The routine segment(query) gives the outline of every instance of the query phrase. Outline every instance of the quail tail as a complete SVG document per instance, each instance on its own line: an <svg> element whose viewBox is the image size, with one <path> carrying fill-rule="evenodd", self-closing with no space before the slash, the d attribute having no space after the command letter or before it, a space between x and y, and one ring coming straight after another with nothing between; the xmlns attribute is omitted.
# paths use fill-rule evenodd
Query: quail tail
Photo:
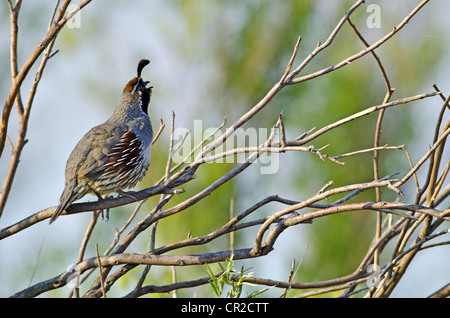
<svg viewBox="0 0 450 318"><path fill-rule="evenodd" d="M62 196L61 195L60 203L56 209L54 213L51 218L50 217L49 224L50 224L56 220L62 213L72 202L76 200L76 197L75 197L72 192L70 195L66 195L66 194L65 190Z"/></svg>
<svg viewBox="0 0 450 318"><path fill-rule="evenodd" d="M71 203L67 204L63 204L61 203L57 208L54 213L50 219L49 224L50 224L56 220L60 215L67 207Z"/></svg>

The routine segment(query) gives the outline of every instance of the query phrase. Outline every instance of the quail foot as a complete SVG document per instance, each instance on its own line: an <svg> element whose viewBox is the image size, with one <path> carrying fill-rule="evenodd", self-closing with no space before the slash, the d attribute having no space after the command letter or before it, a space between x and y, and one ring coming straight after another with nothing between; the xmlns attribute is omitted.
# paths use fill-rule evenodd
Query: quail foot
<svg viewBox="0 0 450 318"><path fill-rule="evenodd" d="M148 107L151 97L152 87L147 87L148 83L141 78L142 69L149 64L149 60L144 59L139 62L137 69L137 76L130 80L124 88L121 100L111 117L105 122L93 128L78 142L68 159L65 170L65 187L61 196L59 205L52 216L49 223L54 222L63 211L75 201L88 194L94 194L100 199L104 195L116 192L122 193L123 189L134 187L144 176L150 163L150 150L153 137L153 131L148 111Z"/></svg>

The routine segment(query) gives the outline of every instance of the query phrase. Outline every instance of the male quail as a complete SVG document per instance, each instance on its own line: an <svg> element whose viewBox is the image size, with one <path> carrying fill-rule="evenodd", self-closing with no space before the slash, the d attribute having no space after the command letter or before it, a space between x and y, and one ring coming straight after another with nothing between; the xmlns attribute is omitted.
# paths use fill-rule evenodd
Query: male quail
<svg viewBox="0 0 450 318"><path fill-rule="evenodd" d="M150 162L150 149L153 137L152 125L148 113L148 107L151 97L152 87L146 87L148 83L141 78L141 71L150 61L144 59L139 62L137 69L137 76L128 82L124 88L121 100L113 114L106 122L91 129L78 143L68 158L65 170L65 187L60 199L60 203L50 220L50 224L73 202L90 193L94 194L101 199L103 195L115 192L120 192L124 189L133 187L144 177Z"/></svg>

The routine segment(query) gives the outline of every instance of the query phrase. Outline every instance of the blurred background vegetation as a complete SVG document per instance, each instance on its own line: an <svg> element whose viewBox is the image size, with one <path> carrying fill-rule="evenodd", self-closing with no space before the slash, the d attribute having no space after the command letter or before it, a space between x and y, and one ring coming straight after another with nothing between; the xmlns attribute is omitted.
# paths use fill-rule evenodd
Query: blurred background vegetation
<svg viewBox="0 0 450 318"><path fill-rule="evenodd" d="M283 74L298 36L303 36L296 62L303 60L319 42L325 40L353 1L259 0L235 1L111 1L94 1L82 10L80 28L64 28L55 46L62 49L49 63L36 100L29 133L30 144L23 156L22 165L3 219L0 223L2 228L39 210L56 204L62 190L65 161L76 142L89 128L107 118L119 100L122 87L134 74L136 61L144 57L152 60L143 77L151 80L155 90L150 110L155 128L162 117L167 126L161 138L153 148L150 172L138 188L150 186L163 175L166 164L171 110L176 113L175 126L192 129L194 120L202 119L203 128L218 126L225 115L229 125L259 101ZM346 158L344 167L306 153L281 154L280 169L276 175L261 175L257 167L250 169L187 211L162 220L157 229L157 246L185 238L190 230L192 237L206 234L228 221L231 201L236 215L268 195L276 194L292 200L302 200L316 193L326 182L333 180L336 186L373 180L372 153ZM284 234L272 253L265 257L236 263L254 268L255 276L283 280L287 279L293 258L303 262L295 280L301 282L325 280L351 273L359 263L374 236L375 214L347 213L316 220L312 225L301 225ZM373 57L368 55L344 68L308 82L286 88L259 114L244 127L269 128L276 122L279 113L283 111L288 138L294 138L314 127L319 128L376 104L381 104L386 93L386 87ZM448 68L448 58L443 54L449 46L448 28L442 26L439 16L449 4L438 0L429 4L396 36L377 51L395 88L394 99L432 91L431 85L443 78L443 64ZM43 224L36 232L24 233L0 243L2 285L0 295L6 296L33 283L59 273L76 260L79 243L89 220L89 214L63 218L50 228ZM381 144L405 145L419 153L432 141L423 139L423 120L434 120L436 115L425 116L412 105L388 110L385 117ZM372 147L376 118L374 114L355 121L317 139L314 144L317 148L330 144L325 152L334 155ZM21 63L44 34L53 3L48 1L23 2L20 18L19 41ZM367 28L366 23L369 14L363 5L351 19L370 43L392 30L416 5L416 1L366 1L381 5L381 28ZM365 47L347 24L331 47L316 57L301 75L333 65ZM94 244L98 241L100 253L108 247L117 227L128 217L132 208L127 206L112 212L110 221L98 224L87 256L95 255ZM9 63L9 21L7 4L2 1L0 8L2 22L0 60L1 96L6 96L10 86ZM216 163L198 171L198 179L184 186L186 192L173 200L174 204L196 193L227 172L233 164ZM409 167L403 151L381 153L381 172L382 176L398 171L403 172ZM171 269L154 267L145 283L161 285L172 282ZM205 245L176 252L199 253L229 249L228 239L221 239ZM176 268L178 281L206 277L206 268ZM124 278L112 293L118 295L133 287L142 270L137 268ZM253 243L255 230L235 235L234 248L250 247ZM213 296L212 288L207 286L195 292L189 289L178 292L179 296ZM271 204L259 210L255 218L265 216L279 208L280 204ZM149 241L138 241L129 251L143 252L148 249ZM3 176L9 159L5 155L0 162L0 171ZM367 191L358 200L374 200L375 192ZM424 107L431 113L439 111L439 104ZM152 210L156 198L146 203L145 211ZM10 247L27 241L27 247L17 250ZM269 290L267 296L279 296L283 291ZM383 193L384 200L395 200L391 193ZM23 203L27 194L36 196L27 204ZM26 183L32 173L40 176L30 183ZM69 291L64 289L51 295L63 296ZM448 89L448 79L441 89ZM14 137L14 122L10 133ZM13 271L12 264L20 264Z"/></svg>

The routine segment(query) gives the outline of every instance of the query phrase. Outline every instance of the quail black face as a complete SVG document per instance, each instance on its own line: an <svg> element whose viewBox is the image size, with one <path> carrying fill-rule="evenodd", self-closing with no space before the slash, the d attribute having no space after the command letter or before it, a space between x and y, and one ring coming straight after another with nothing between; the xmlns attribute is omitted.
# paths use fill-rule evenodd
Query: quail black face
<svg viewBox="0 0 450 318"><path fill-rule="evenodd" d="M141 105L142 111L148 115L148 106L150 101L152 90L153 87L151 86L147 88L146 85L150 82L145 82L141 80L143 79L139 79L138 87L138 91L140 95L141 101ZM141 81L142 83L144 85L141 85Z"/></svg>

